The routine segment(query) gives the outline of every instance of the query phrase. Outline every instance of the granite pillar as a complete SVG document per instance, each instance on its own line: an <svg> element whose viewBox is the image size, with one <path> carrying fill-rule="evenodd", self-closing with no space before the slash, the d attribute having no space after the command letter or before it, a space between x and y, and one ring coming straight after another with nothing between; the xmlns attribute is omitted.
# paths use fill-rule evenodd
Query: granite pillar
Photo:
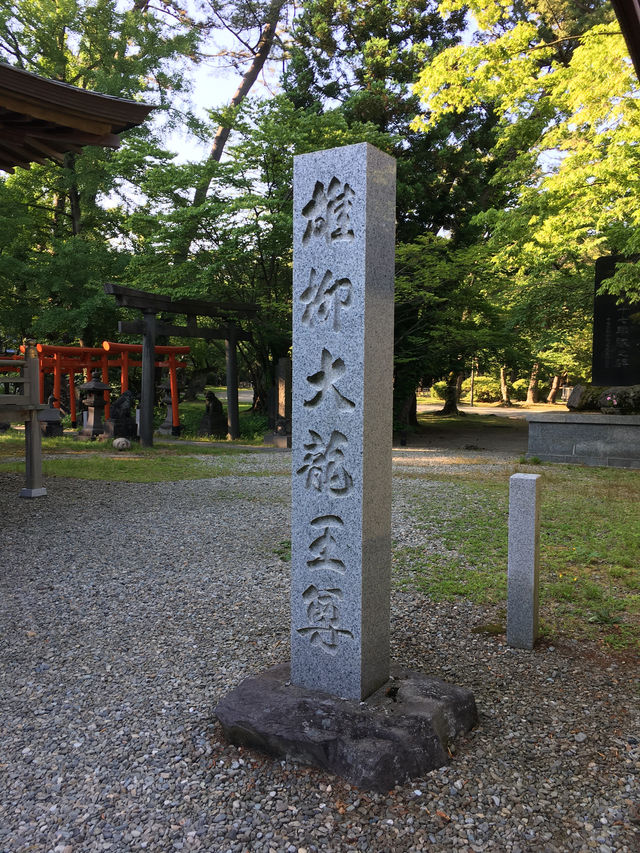
<svg viewBox="0 0 640 853"><path fill-rule="evenodd" d="M389 678L390 543L395 189L395 160L365 143L295 157L294 166L293 433L292 512L292 644L291 683L349 699L363 700Z"/></svg>
<svg viewBox="0 0 640 853"><path fill-rule="evenodd" d="M538 636L538 597L539 553L539 503L540 475L519 473L510 477L509 503L508 579L507 626L507 644L517 648L532 649Z"/></svg>

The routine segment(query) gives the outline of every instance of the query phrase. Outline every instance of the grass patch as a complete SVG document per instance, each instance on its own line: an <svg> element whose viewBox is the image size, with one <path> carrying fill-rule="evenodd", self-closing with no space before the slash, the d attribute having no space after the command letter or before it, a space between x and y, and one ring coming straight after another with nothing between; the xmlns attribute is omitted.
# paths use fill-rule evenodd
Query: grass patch
<svg viewBox="0 0 640 853"><path fill-rule="evenodd" d="M240 471L234 457L247 451L231 442L214 446L203 443L195 446L177 441L156 440L153 448L141 448L134 443L130 451L115 452L111 442L98 442L78 441L70 435L57 438L43 439L43 473L45 477L60 477L117 482L160 482L201 479L242 474L246 476L265 476L261 471ZM14 429L0 435L0 472L24 473L24 434ZM287 467L278 472L284 475L291 473Z"/></svg>
<svg viewBox="0 0 640 853"><path fill-rule="evenodd" d="M173 440L169 441L160 437L155 437L153 448L141 448L136 442L132 442L132 449L124 454L147 457L185 455L231 455L244 452L243 448L231 441L222 445L203 442L195 448L188 444ZM59 437L42 439L43 457L65 455L85 456L106 455L113 455L115 452L111 441L79 441L72 434ZM24 431L12 429L0 435L0 459L23 459L25 450Z"/></svg>
<svg viewBox="0 0 640 853"><path fill-rule="evenodd" d="M192 451L192 455L160 453L156 456L122 455L85 454L43 460L43 476L48 477L58 477L115 482L145 483L205 479L228 476L259 477L267 476L263 471L241 471L233 458L225 454L219 459L198 458ZM23 462L0 462L0 472L24 473L25 467ZM290 474L290 468L269 472L269 476Z"/></svg>
<svg viewBox="0 0 640 853"><path fill-rule="evenodd" d="M561 466L545 467L541 508L540 601L547 634L568 634L574 637L596 639L614 648L640 648L640 474L613 469L587 469ZM460 596L477 603L493 604L506 601L506 583L508 535L508 483L503 470L477 478L468 472L450 479L444 498L440 489L419 507L419 516L443 544L432 553L422 548L404 548L395 551L396 570L402 578L435 599L452 599Z"/></svg>
<svg viewBox="0 0 640 853"><path fill-rule="evenodd" d="M522 429L522 421L518 419L495 415L485 415L465 413L457 416L444 416L438 413L425 412L418 414L417 418L419 426L418 432L428 433L433 430L444 429L453 431L468 430L484 430L488 427L506 430Z"/></svg>
<svg viewBox="0 0 640 853"><path fill-rule="evenodd" d="M291 562L291 540L282 540L274 551L275 554L284 562Z"/></svg>
<svg viewBox="0 0 640 853"><path fill-rule="evenodd" d="M250 403L239 402L239 441L246 444L261 444L268 429L267 416L252 413ZM191 440L197 440L205 443L212 439L198 435L201 420L205 412L205 404L204 400L200 400L180 403L180 422L182 426L182 437ZM226 413L226 404L223 402L223 407Z"/></svg>

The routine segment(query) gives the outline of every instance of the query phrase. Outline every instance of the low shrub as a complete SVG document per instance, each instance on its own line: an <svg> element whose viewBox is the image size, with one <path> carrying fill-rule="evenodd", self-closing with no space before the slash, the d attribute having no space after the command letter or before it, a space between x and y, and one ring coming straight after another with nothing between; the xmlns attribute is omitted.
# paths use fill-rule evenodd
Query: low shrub
<svg viewBox="0 0 640 853"><path fill-rule="evenodd" d="M489 376L476 376L474 380L474 402L500 402L501 396L500 384L499 380ZM469 398L471 389L471 381L469 377L462 383L462 395Z"/></svg>
<svg viewBox="0 0 640 853"><path fill-rule="evenodd" d="M431 387L430 391L433 398L441 400L445 400L446 396L447 383L443 380L443 381L434 382Z"/></svg>

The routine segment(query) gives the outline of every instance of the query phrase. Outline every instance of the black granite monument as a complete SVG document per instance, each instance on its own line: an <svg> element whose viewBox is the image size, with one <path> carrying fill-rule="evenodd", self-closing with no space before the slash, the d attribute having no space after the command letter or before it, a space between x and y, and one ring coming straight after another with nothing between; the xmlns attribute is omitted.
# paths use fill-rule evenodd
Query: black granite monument
<svg viewBox="0 0 640 853"><path fill-rule="evenodd" d="M627 259L617 256L600 257L596 262L595 278L592 372L592 384L598 386L623 386L640 384L640 305L618 304L617 297L610 295L599 295L598 291L603 281L614 275L616 263Z"/></svg>

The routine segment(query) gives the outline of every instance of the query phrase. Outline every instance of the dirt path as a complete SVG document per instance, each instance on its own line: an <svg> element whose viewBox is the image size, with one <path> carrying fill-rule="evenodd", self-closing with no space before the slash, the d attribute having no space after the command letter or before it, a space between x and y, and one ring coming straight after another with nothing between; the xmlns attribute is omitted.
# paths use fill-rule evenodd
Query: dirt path
<svg viewBox="0 0 640 853"><path fill-rule="evenodd" d="M496 416L496 425L470 424L467 428L460 422L447 427L433 427L420 433L408 435L406 444L408 448L422 448L453 451L460 450L482 451L506 454L517 456L526 452L528 441L528 424L524 417L517 417L510 420L508 425L502 422L504 418ZM401 435L394 435L393 448L401 447Z"/></svg>

